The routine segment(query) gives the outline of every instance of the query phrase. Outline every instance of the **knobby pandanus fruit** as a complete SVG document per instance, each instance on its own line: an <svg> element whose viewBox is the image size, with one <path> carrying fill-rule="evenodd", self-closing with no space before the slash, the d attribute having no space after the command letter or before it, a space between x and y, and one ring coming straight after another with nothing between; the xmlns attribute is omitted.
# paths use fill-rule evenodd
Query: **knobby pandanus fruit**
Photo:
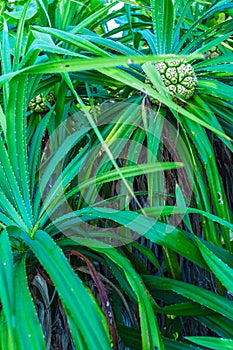
<svg viewBox="0 0 233 350"><path fill-rule="evenodd" d="M30 109L38 113L43 113L48 111L49 109L49 108L46 103L46 100L50 105L54 105L55 103L54 91L50 91L47 95L40 94L35 97L36 98L31 99L28 106L29 108Z"/></svg>
<svg viewBox="0 0 233 350"><path fill-rule="evenodd" d="M184 104L176 97L179 96L184 100L189 100L194 94L197 84L197 79L193 67L184 59L175 59L173 60L168 60L154 64L155 69L159 72L164 84L166 88L169 92L172 97L173 101L179 104ZM155 88L152 83L147 76L146 81L152 88ZM159 101L150 97L151 102L158 104Z"/></svg>

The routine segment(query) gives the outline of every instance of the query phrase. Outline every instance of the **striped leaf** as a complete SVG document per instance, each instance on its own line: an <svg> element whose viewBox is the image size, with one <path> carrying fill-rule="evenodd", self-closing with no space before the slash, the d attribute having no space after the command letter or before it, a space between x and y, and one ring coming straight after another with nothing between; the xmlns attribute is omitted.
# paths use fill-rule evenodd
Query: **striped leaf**
<svg viewBox="0 0 233 350"><path fill-rule="evenodd" d="M157 54L167 54L171 53L173 39L174 19L174 15L173 0L152 0L150 1L152 12L152 16L154 32L156 40L156 44Z"/></svg>

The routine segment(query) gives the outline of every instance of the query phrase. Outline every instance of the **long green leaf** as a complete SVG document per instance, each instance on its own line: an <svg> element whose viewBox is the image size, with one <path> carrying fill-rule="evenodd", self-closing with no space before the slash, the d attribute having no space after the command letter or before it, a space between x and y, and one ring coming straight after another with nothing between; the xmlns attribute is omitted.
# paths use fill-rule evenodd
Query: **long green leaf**
<svg viewBox="0 0 233 350"><path fill-rule="evenodd" d="M174 11L174 6L172 0L151 0L150 2L152 10L152 17L155 37L156 39L157 54L166 54L171 53L173 34Z"/></svg>
<svg viewBox="0 0 233 350"><path fill-rule="evenodd" d="M16 70L20 60L21 55L23 55L22 49L23 47L23 42L24 28L26 17L28 7L30 3L30 1L27 1L24 7L20 17L19 23L17 29L16 40L16 44L14 53L13 68L14 72Z"/></svg>
<svg viewBox="0 0 233 350"><path fill-rule="evenodd" d="M81 33L84 28L87 28L93 24L97 25L95 24L103 17L101 16L106 16L111 8L114 6L114 2L110 3L106 6L103 7L95 12L95 11L91 14L85 19L71 30L71 32L75 34L77 33Z"/></svg>
<svg viewBox="0 0 233 350"><path fill-rule="evenodd" d="M28 165L30 177L30 184L31 194L34 191L35 175L36 172L39 167L39 158L40 152L42 145L42 140L47 126L52 115L54 111L53 107L44 117L39 123L36 128L31 140L30 145L28 159Z"/></svg>
<svg viewBox="0 0 233 350"><path fill-rule="evenodd" d="M176 48L176 52L179 52L180 50L183 46L185 42L196 28L200 25L203 20L203 19L208 18L214 15L214 13L219 11L223 11L228 8L231 8L232 4L228 1L222 0L223 1L219 1L213 6L202 14L191 26L189 26L184 35L183 35Z"/></svg>
<svg viewBox="0 0 233 350"><path fill-rule="evenodd" d="M150 55L146 56L138 55L139 56L134 55L132 56L127 56L113 57L107 58L101 57L86 59L69 59L57 60L34 65L20 70L21 71L12 72L4 75L0 77L0 87L6 82L12 79L16 75L22 73L40 74L42 73L46 74L59 73L64 72L62 73L87 70L98 69L105 67L112 67L120 65L127 65L132 63L138 64L148 62L157 62L163 60L164 58L168 59L172 59L175 57L172 55L164 57L163 55L157 56ZM201 58L203 55L196 55L191 57L194 59ZM180 58L187 58L187 56L180 56Z"/></svg>
<svg viewBox="0 0 233 350"><path fill-rule="evenodd" d="M227 200L220 175L217 166L214 151L209 139L205 131L201 126L197 124L192 122L191 120L185 119L183 122L183 124L188 131L196 150L199 154L201 162L204 166L207 176L209 189L214 205L217 215L224 218L230 222L231 220L231 216L228 205ZM218 245L220 245L220 239L219 235L216 230L208 234L208 240L215 242ZM222 234L225 242L230 250L229 241L230 233L228 229L222 228ZM203 178L196 180L201 182L206 183L201 173L198 174ZM206 211L210 211L210 207L200 208ZM208 200L208 196L207 198L202 197L204 201Z"/></svg>
<svg viewBox="0 0 233 350"><path fill-rule="evenodd" d="M11 62L10 43L9 38L8 27L5 19L4 22L3 30L2 34L1 51L2 70L2 74L6 74L10 72L11 72ZM4 106L6 109L6 102L8 101L9 95L9 83L6 83L3 88L4 94ZM2 123L3 131L5 131L4 125Z"/></svg>
<svg viewBox="0 0 233 350"><path fill-rule="evenodd" d="M197 318L201 323L205 325L210 329L212 330L221 337L229 338L233 338L232 320L230 320L223 316L224 315L214 314L216 315L206 316L197 316Z"/></svg>
<svg viewBox="0 0 233 350"><path fill-rule="evenodd" d="M80 279L75 274L61 250L55 242L50 237L46 232L40 230L36 232L33 240L27 234L22 234L22 238L27 245L31 248L45 270L46 270L54 284L61 299L65 309L72 321L71 325L73 332L75 329L82 334L84 343L87 349L94 350L111 349L106 327L106 322L97 305L93 303L93 299L89 295Z"/></svg>
<svg viewBox="0 0 233 350"><path fill-rule="evenodd" d="M151 276L144 276L143 279L148 286L149 290L156 292L156 290L163 290L161 291L171 290L189 299L218 313L223 315L229 319L229 320L233 320L233 316L231 311L233 306L233 302L225 298L210 291L187 283L169 279L167 278L163 278Z"/></svg>
<svg viewBox="0 0 233 350"><path fill-rule="evenodd" d="M155 207L145 208L144 210L147 215L153 217L157 217L160 215L164 216L174 214L184 214L188 213L192 214L198 214L207 218L214 222L218 223L227 227L231 230L233 230L233 224L230 222L222 219L222 218L205 211L190 207L189 208L184 206L164 206L160 207Z"/></svg>
<svg viewBox="0 0 233 350"><path fill-rule="evenodd" d="M18 212L8 199L5 194L0 189L0 200L1 208L6 214L2 214L3 216L7 215L8 218L9 216L9 220L13 220L14 223L18 225L22 228L26 230L28 230L28 229L24 221ZM5 222L4 218L3 221L4 222Z"/></svg>
<svg viewBox="0 0 233 350"><path fill-rule="evenodd" d="M0 298L6 319L6 322L8 330L7 344L4 344L6 349L7 345L10 350L14 350L15 332L15 326L16 328L15 319L15 312L14 314L15 307L14 284L13 256L10 245L8 234L5 228L0 235ZM3 319L0 320L3 321Z"/></svg>
<svg viewBox="0 0 233 350"><path fill-rule="evenodd" d="M160 350L164 349L164 347L158 326L157 321L155 318L150 301L150 297L139 275L134 269L130 262L115 249L112 248L108 249L106 245L102 243L102 248L98 249L94 248L94 250L98 251L105 255L124 271L124 273L127 279L138 299L139 307L139 312L141 328L142 344L142 350L147 350L156 348Z"/></svg>
<svg viewBox="0 0 233 350"><path fill-rule="evenodd" d="M86 38L80 35L77 35L52 28L41 27L35 26L34 28L38 31L40 32L49 34L53 36L57 39L61 40L64 42L68 43L86 51L87 50L95 54L102 56L111 56L111 55L97 46L91 43L90 41L92 38L90 35L90 40L84 39ZM102 38L103 43L108 42L107 40ZM131 50L131 55L135 53ZM96 37L100 40L102 39L100 38ZM95 38L94 36L93 40L93 42Z"/></svg>
<svg viewBox="0 0 233 350"><path fill-rule="evenodd" d="M30 223L28 220L27 211L26 213L25 205L20 192L14 173L13 173L9 158L4 145L2 139L0 139L0 150L1 156L0 163L0 167L2 171L0 176L3 184L2 187L3 187L4 193L0 192L1 194L1 200L3 199L2 203L4 207L8 206L8 202L10 203L9 210L8 214L14 213L13 218L21 216L22 219L19 220L20 223L25 222L23 225L26 225L26 227L30 227ZM13 208L14 202L18 208L18 210ZM5 180L6 184L4 184Z"/></svg>
<svg viewBox="0 0 233 350"><path fill-rule="evenodd" d="M185 338L194 343L208 348L208 349L219 350L227 350L233 349L233 340L231 339L222 339L224 338L219 339L215 337L202 337L194 336L196 337L188 336L190 337L185 337Z"/></svg>
<svg viewBox="0 0 233 350"><path fill-rule="evenodd" d="M62 224L66 225L66 219L68 226L72 219L73 226L74 224L81 225L82 221L97 220L95 219L104 218L112 220L151 240L153 242L157 244L163 245L171 249L201 266L207 267L199 251L189 235L186 233L172 226L158 221L146 216L130 211L126 212L102 207L98 209L90 208L85 208L79 211L75 211L69 214L65 215L53 220L54 225L63 228ZM95 243L93 239L93 244Z"/></svg>
<svg viewBox="0 0 233 350"><path fill-rule="evenodd" d="M103 73L110 77L114 78L116 80L120 81L125 84L154 98L158 100L162 103L166 105L172 110L177 112L191 120L196 123L201 125L219 135L229 140L231 139L224 133L220 132L208 123L204 122L199 118L193 114L188 112L188 111L175 103L171 99L166 98L160 94L147 84L142 82L131 75L124 71L116 68L99 68L98 70Z"/></svg>
<svg viewBox="0 0 233 350"><path fill-rule="evenodd" d="M57 166L64 158L64 157L80 139L84 137L87 132L89 131L89 127L84 126L73 134L65 138L60 146L59 144L55 153L51 155L51 158L48 163L46 167L41 169L40 174L40 185L37 192L34 203L34 209L39 212L40 201L45 189L48 182L51 176L55 170ZM59 177L57 182L58 184L58 193L63 187L62 175L60 171ZM45 200L44 207L46 204L49 198ZM55 134L60 131L58 129ZM51 137L56 138L57 135Z"/></svg>
<svg viewBox="0 0 233 350"><path fill-rule="evenodd" d="M123 176L126 178L129 177L152 173L159 171L159 172L164 171L169 169L173 169L177 168L182 167L182 163L169 162L165 163L160 163L158 162L154 164L140 164L133 166L129 166L122 168L120 168ZM120 176L117 170L112 170L104 174L93 177L82 183L72 190L69 194L70 195L73 193L77 192L77 190L82 190L91 186L105 183L117 180L121 179L120 178Z"/></svg>
<svg viewBox="0 0 233 350"><path fill-rule="evenodd" d="M222 284L233 294L233 269L231 268L226 264L210 250L203 244L200 240L196 239L197 244L204 259L208 265L210 269Z"/></svg>
<svg viewBox="0 0 233 350"><path fill-rule="evenodd" d="M26 108L27 76L22 74L21 78L14 78L10 83L10 94L6 112L6 131L7 151L14 173L16 179L21 193L20 196L22 197L21 202L23 201L23 205L19 204L19 211L22 211L25 221L32 223L32 207L30 195L27 157L26 138ZM16 195L16 188L12 194ZM12 169L11 169L8 176L12 173ZM11 181L13 186L13 181Z"/></svg>
<svg viewBox="0 0 233 350"><path fill-rule="evenodd" d="M28 288L28 283L26 274L25 257L17 262L15 266L14 281L15 308L16 339L17 349L26 349L45 350L46 348L44 338L40 324L38 319L33 301Z"/></svg>
<svg viewBox="0 0 233 350"><path fill-rule="evenodd" d="M220 98L222 98L231 102L233 102L233 87L216 80L209 80L199 79L198 82L198 88L200 92L203 92L212 96L217 96Z"/></svg>

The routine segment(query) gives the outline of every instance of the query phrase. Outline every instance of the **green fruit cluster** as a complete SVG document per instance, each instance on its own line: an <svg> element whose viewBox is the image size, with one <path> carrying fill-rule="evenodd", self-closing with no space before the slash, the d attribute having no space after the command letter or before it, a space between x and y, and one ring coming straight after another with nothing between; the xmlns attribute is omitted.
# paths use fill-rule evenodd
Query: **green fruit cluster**
<svg viewBox="0 0 233 350"><path fill-rule="evenodd" d="M213 15L215 16L211 18L208 23L208 27L212 27L213 26L227 21L233 18L232 17L232 16L226 13L222 12L218 12ZM222 55L222 53L216 45L206 52L206 58L208 59L217 57L221 55ZM226 38L226 42L231 48L233 47L232 44L233 37L231 34L227 40Z"/></svg>
<svg viewBox="0 0 233 350"><path fill-rule="evenodd" d="M205 57L208 59L219 57L222 53L221 52L217 46L215 46L213 47L205 53Z"/></svg>
<svg viewBox="0 0 233 350"><path fill-rule="evenodd" d="M180 96L182 99L187 100L191 98L194 94L197 84L197 79L193 68L186 60L182 59L175 59L173 60L168 60L154 64L155 69L159 72L164 84L166 88L172 96L174 102L179 103L177 96ZM147 80L153 88L153 84ZM152 98L152 102L158 103L158 101L153 101Z"/></svg>
<svg viewBox="0 0 233 350"><path fill-rule="evenodd" d="M31 99L28 106L29 108L30 109L38 113L43 113L48 111L49 109L47 102L51 105L54 105L55 103L54 92L52 91L45 96L42 94L37 95L35 98Z"/></svg>

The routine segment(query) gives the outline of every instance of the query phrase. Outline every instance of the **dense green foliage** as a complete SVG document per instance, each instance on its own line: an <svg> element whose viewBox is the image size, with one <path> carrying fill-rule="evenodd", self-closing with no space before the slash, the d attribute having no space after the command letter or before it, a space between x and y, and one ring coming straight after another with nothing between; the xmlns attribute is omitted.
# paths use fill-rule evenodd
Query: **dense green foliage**
<svg viewBox="0 0 233 350"><path fill-rule="evenodd" d="M147 0L125 1L116 9L114 3L103 0L72 1L66 0L34 0L30 1L0 1L1 58L0 95L0 307L0 349L16 350L31 349L139 349L233 349L233 251L232 195L233 83L232 46L233 24L232 1ZM115 20L115 28L110 27L111 20Z"/></svg>

